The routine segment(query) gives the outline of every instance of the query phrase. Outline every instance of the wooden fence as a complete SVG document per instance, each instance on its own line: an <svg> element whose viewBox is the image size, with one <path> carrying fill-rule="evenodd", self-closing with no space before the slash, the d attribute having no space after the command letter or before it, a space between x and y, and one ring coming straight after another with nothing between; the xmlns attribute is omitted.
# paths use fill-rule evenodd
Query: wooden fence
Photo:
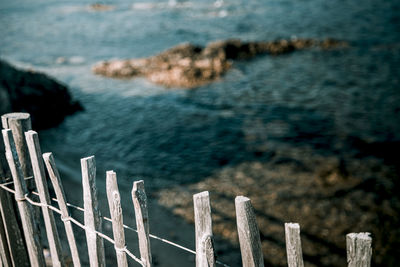
<svg viewBox="0 0 400 267"><path fill-rule="evenodd" d="M64 224L73 266L81 266L80 258L72 226L74 224L85 230L90 266L105 266L104 239L114 245L118 266L128 266L128 259L135 260L139 266L152 267L152 259L150 238L154 238L196 255L196 267L207 267L219 265L229 266L216 260L213 238L210 199L207 191L193 195L195 226L195 251L172 242L150 234L146 192L142 180L133 182L132 197L136 220L136 229L124 225L116 174L113 170L106 173L106 190L111 218L101 217L98 208L96 181L96 166L94 156L81 159L83 195L84 205L83 209L67 202L59 174L52 153L42 154L37 133L31 130L30 115L25 113L11 113L2 116L3 136L6 158L0 162L7 166L0 166L0 266L45 266L42 243L39 237L38 216L43 216L51 257L52 266L66 266L55 221L54 212L60 215L61 220ZM237 227L243 266L264 266L259 232L254 211L249 198L238 195L235 200ZM350 233L346 237L348 267L369 267L372 253L371 246L372 239L368 233ZM303 263L299 223L284 223L288 267L302 267ZM134 230L138 234L140 258L136 256L126 247L124 229ZM70 206L84 211L84 224L70 216L69 211ZM113 239L102 233L102 220L112 221ZM56 198L50 199L45 170L52 184ZM58 207L51 206L52 200L58 202ZM40 201L34 201L32 195L38 196ZM36 191L31 188L34 179Z"/></svg>

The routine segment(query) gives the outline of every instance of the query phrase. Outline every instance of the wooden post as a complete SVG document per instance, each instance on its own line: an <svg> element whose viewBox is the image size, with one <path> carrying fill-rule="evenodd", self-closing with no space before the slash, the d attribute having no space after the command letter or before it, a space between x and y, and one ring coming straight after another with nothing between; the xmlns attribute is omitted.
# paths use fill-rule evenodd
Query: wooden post
<svg viewBox="0 0 400 267"><path fill-rule="evenodd" d="M144 181L140 180L133 183L132 196L135 211L136 223L138 232L139 246L140 251L141 259L144 264L144 267L152 267L152 259L150 243L149 236L149 223L147 205L147 198L144 187Z"/></svg>
<svg viewBox="0 0 400 267"><path fill-rule="evenodd" d="M124 267L128 266L126 252L124 251L125 247L125 238L123 224L123 218L121 205L120 194L118 189L116 172L112 171L107 171L106 175L106 179L107 195L112 223L114 240L118 266L120 267Z"/></svg>
<svg viewBox="0 0 400 267"><path fill-rule="evenodd" d="M303 261L302 252L300 233L300 228L299 224L295 223L285 223L285 232L286 246L287 256L288 266L291 267L303 267L304 265Z"/></svg>
<svg viewBox="0 0 400 267"><path fill-rule="evenodd" d="M17 209L9 193L2 190L0 190L0 209L7 237L10 254L14 266L29 266L29 261L28 254L25 242L23 238L23 232L22 225L17 215L18 213ZM26 158L28 155L23 135L23 131L31 129L31 123L29 114L25 113L11 113L1 116L3 128L13 130L14 140L18 140L19 145L17 148L17 154L21 155L24 174L30 174L31 172L29 159ZM6 177L12 178L11 177L10 169L3 165L3 175L0 182L4 182ZM0 157L0 161L6 164L7 160L3 159L3 152ZM0 150L4 149L3 141L0 141Z"/></svg>
<svg viewBox="0 0 400 267"><path fill-rule="evenodd" d="M73 230L71 221L69 220L70 214L66 203L67 203L66 197L64 192L59 173L54 160L52 153L44 153L43 156L44 161L49 174L50 179L53 185L54 190L57 198L58 203L61 213L61 218L64 223L64 225L72 257L74 267L80 267L81 265L78 251Z"/></svg>
<svg viewBox="0 0 400 267"><path fill-rule="evenodd" d="M102 224L100 212L98 208L97 194L96 181L96 171L95 160L94 156L81 159L82 177L83 190L84 206L84 218L87 243L90 261L90 266L95 267L101 267L105 266L104 240L94 231L102 232Z"/></svg>
<svg viewBox="0 0 400 267"><path fill-rule="evenodd" d="M33 174L31 163L24 133L32 129L31 119L29 113L20 113L10 113L6 114L1 117L2 121L2 125L4 129L11 129L15 143L18 156L24 178L32 176ZM26 182L29 193L35 190L35 183L33 179ZM32 207L36 221L40 221L40 211L39 207ZM38 224L38 228L36 231L40 232L40 228ZM41 235L39 235L39 240L41 239Z"/></svg>
<svg viewBox="0 0 400 267"><path fill-rule="evenodd" d="M17 219L17 214L14 208L13 201L9 193L2 189L0 189L0 208L1 218L3 225L5 234L11 262L12 262L12 266L18 266L29 267L29 260L27 252L21 231ZM0 177L0 183L5 182L4 172ZM1 138L0 143L4 144Z"/></svg>
<svg viewBox="0 0 400 267"><path fill-rule="evenodd" d="M27 131L32 130L30 115L29 113L8 113L1 117L2 121L2 125L4 129L11 129L15 143L18 156L21 165L21 169L23 174L23 177L27 177L32 176L32 169L24 134Z"/></svg>
<svg viewBox="0 0 400 267"><path fill-rule="evenodd" d="M31 207L26 201L24 195L28 193L23 175L16 150L12 133L9 129L7 130L2 130L3 137L6 149L6 157L10 168L14 183L15 197L20 213L23 229L28 251L30 261L32 266L37 267L45 266L45 264L42 247L39 241L39 234L36 227Z"/></svg>
<svg viewBox="0 0 400 267"><path fill-rule="evenodd" d="M46 177L38 135L35 131L27 131L25 135L31 161L32 168L36 185L39 195L40 202L43 204L42 209L46 232L52 261L53 267L59 267L64 266L64 262L62 254L62 249L54 217L53 211L49 209L46 205L51 205L51 201L50 199Z"/></svg>
<svg viewBox="0 0 400 267"><path fill-rule="evenodd" d="M8 216L4 216L1 208L2 196L2 195L6 193L1 188L0 191L0 212L1 216L0 221L0 260L1 264L0 265L3 266L7 267L12 266L12 264L10 252L8 244L6 228L4 224L3 218ZM1 182L2 184L5 179L1 159L0 160L0 184ZM0 154L2 151L2 147L0 147ZM0 143L2 144L1 140Z"/></svg>
<svg viewBox="0 0 400 267"><path fill-rule="evenodd" d="M252 206L249 198L242 196L237 196L235 199L235 204L237 224L240 246L241 250L242 260L243 267L263 267L264 265L262 252L261 247L260 237L259 230L257 225L253 207Z"/></svg>
<svg viewBox="0 0 400 267"><path fill-rule="evenodd" d="M372 238L370 237L370 233L351 233L346 235L347 258L348 266L351 267L371 267L371 260L372 250L371 246L372 242Z"/></svg>
<svg viewBox="0 0 400 267"><path fill-rule="evenodd" d="M7 267L11 267L12 265L12 264L9 251L8 246L7 238L4 225L3 222L4 221L0 219L0 260L2 264L2 266Z"/></svg>
<svg viewBox="0 0 400 267"><path fill-rule="evenodd" d="M210 205L209 194L208 190L200 193L193 195L194 208L195 226L196 248L196 267L215 267L215 255L212 237L213 236L212 229L211 207Z"/></svg>

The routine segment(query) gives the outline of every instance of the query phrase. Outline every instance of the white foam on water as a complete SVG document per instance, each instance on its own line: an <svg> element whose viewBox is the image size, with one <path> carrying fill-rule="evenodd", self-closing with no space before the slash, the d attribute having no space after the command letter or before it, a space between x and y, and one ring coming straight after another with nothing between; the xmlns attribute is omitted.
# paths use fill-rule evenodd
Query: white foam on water
<svg viewBox="0 0 400 267"><path fill-rule="evenodd" d="M156 8L160 6L160 4L152 3L140 2L142 3L134 3L132 6L133 9L144 10L152 9Z"/></svg>

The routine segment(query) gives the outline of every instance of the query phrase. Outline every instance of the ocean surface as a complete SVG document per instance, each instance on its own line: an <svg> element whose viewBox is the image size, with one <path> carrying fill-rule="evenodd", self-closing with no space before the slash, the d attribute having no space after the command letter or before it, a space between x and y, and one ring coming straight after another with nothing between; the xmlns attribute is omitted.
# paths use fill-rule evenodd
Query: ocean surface
<svg viewBox="0 0 400 267"><path fill-rule="evenodd" d="M157 187L165 184L190 182L201 179L222 166L254 159L283 142L295 146L307 146L325 153L337 153L351 137L366 143L382 142L400 141L400 1L333 1L315 0L293 1L288 0L252 1L151 1L143 2L122 0L110 2L115 8L110 11L97 12L89 8L91 1L55 1L49 0L27 1L16 0L0 2L0 57L20 66L46 72L69 86L75 98L81 101L86 110L67 118L61 126L42 133L42 144L68 165L79 167L79 158L94 154L101 169L114 169L129 183L136 177L143 177L149 185ZM316 49L276 57L262 56L250 61L236 62L233 68L221 81L192 90L167 89L150 83L143 79L117 80L95 76L91 71L91 66L101 60L116 58L133 58L150 56L183 42L190 42L202 45L218 39L237 38L244 40L270 40L293 37L323 39L329 37L347 41L351 46L346 49L323 51Z"/></svg>
<svg viewBox="0 0 400 267"><path fill-rule="evenodd" d="M82 0L17 0L11 1L1 0L0 5L0 57L22 68L30 68L47 73L67 85L75 98L81 102L85 110L69 117L58 127L40 132L41 143L45 151L52 151L61 170L70 179L80 184L80 158L95 154L98 168L98 182L104 185L105 171L112 169L117 172L120 185L130 187L134 180L143 179L150 190L202 180L225 166L232 166L248 161L264 161L283 146L309 150L322 155L357 155L365 146L375 145L387 148L399 147L400 137L400 1L358 0L302 0L160 1L136 1L118 0L104 3L115 7L108 11L95 11L90 8L92 1ZM330 50L312 49L279 56L260 56L252 60L235 62L232 68L220 81L190 90L174 88L167 89L151 83L144 79L118 80L94 75L90 68L98 61L116 58L134 58L151 56L185 41L202 45L215 40L234 38L251 41L298 37L319 39L334 38L349 42L349 48ZM376 157L385 156L385 151L374 151Z"/></svg>

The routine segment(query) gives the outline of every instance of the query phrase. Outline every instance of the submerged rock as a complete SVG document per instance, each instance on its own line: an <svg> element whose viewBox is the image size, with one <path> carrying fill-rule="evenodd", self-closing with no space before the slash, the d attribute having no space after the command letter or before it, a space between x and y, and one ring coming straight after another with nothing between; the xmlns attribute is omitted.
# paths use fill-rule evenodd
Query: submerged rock
<svg viewBox="0 0 400 267"><path fill-rule="evenodd" d="M148 58L144 58L124 60L116 60L100 62L93 67L94 73L115 78L129 78L137 76L143 76L155 83L170 87L185 87L189 88L199 86L215 80L219 78L232 66L233 60L240 60L253 58L257 55L262 54L280 55L312 47L319 47L326 49L347 46L345 42L332 39L327 39L323 41L318 41L310 39L303 39L281 40L269 42L242 42L241 40L234 39L212 42L205 47L198 46L188 43L180 44L157 55Z"/></svg>
<svg viewBox="0 0 400 267"><path fill-rule="evenodd" d="M44 74L31 71L18 70L4 61L0 60L0 115L9 112L26 112L31 114L32 122L36 130L54 126L63 121L64 117L82 109L82 107L77 101L73 100L66 86L58 82Z"/></svg>
<svg viewBox="0 0 400 267"><path fill-rule="evenodd" d="M345 234L353 232L371 232L373 236L374 251L372 259L372 266L396 266L398 255L398 242L400 235L398 214L400 203L395 193L397 186L392 182L399 179L393 167L383 164L381 160L373 157L343 158L332 155L319 155L313 151L307 151L301 148L291 148L287 150L275 151L267 161L248 161L238 164L227 165L200 181L192 184L178 185L161 190L157 194L160 204L171 209L173 213L182 217L188 221L194 223L193 208L193 195L206 190L210 192L213 220L213 232L238 245L236 218L234 200L236 196L243 195L250 198L257 217L257 223L260 231L262 250L266 266L287 266L286 258L284 222L295 222L300 223L304 262L304 266L335 267L346 266L346 249Z"/></svg>

